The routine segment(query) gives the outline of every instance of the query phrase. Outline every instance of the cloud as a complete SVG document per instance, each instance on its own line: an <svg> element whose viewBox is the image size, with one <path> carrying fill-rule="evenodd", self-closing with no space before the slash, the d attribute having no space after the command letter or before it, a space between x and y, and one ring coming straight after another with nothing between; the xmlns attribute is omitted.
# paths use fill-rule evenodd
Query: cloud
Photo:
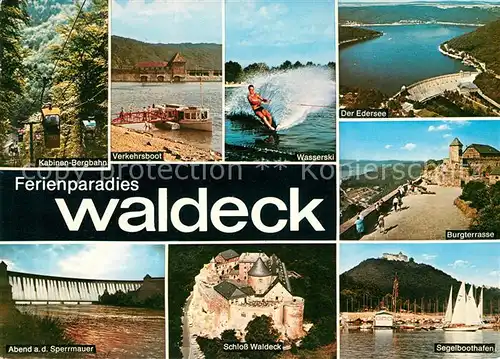
<svg viewBox="0 0 500 359"><path fill-rule="evenodd" d="M475 266L476 265L471 265L471 263L467 261L463 260L455 260L455 262L447 265L450 266L454 268L474 268Z"/></svg>
<svg viewBox="0 0 500 359"><path fill-rule="evenodd" d="M491 276L499 276L500 278L500 271L492 271L488 274Z"/></svg>
<svg viewBox="0 0 500 359"><path fill-rule="evenodd" d="M459 126L469 125L470 123L470 121L468 120L443 120L443 122L453 124L455 124Z"/></svg>
<svg viewBox="0 0 500 359"><path fill-rule="evenodd" d="M19 270L19 269L14 262L8 259L0 258L0 262L4 261L7 265L7 269L10 270Z"/></svg>
<svg viewBox="0 0 500 359"><path fill-rule="evenodd" d="M452 136L452 134L446 133L448 134L444 134L443 137L443 138L447 138Z"/></svg>
<svg viewBox="0 0 500 359"><path fill-rule="evenodd" d="M402 147L400 148L406 150L411 151L417 147L417 145L413 143L408 143L406 144Z"/></svg>
<svg viewBox="0 0 500 359"><path fill-rule="evenodd" d="M394 146L389 144L384 146L385 149L389 149L393 147Z"/></svg>
<svg viewBox="0 0 500 359"><path fill-rule="evenodd" d="M422 256L424 260L431 261L437 257L437 255L427 254L423 254Z"/></svg>
<svg viewBox="0 0 500 359"><path fill-rule="evenodd" d="M61 276L85 278L93 278L97 279L104 278L108 278L127 269L135 261L132 251L132 245L125 243L101 243L84 246L81 250L62 259L57 264Z"/></svg>
<svg viewBox="0 0 500 359"><path fill-rule="evenodd" d="M440 131L451 130L451 129L447 124L443 124L438 126L432 126L434 125L429 126L428 131L431 132Z"/></svg>

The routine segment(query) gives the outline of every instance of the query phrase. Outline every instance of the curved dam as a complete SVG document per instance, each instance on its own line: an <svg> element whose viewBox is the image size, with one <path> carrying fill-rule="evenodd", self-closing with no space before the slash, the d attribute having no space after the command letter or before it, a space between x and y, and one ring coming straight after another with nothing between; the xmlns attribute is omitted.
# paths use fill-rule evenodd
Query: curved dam
<svg viewBox="0 0 500 359"><path fill-rule="evenodd" d="M88 304L99 301L99 296L107 291L110 295L118 291L126 292L138 290L143 285L143 280L129 281L101 280L49 276L9 271L7 271L8 281L11 287L12 293L12 298L16 304Z"/></svg>

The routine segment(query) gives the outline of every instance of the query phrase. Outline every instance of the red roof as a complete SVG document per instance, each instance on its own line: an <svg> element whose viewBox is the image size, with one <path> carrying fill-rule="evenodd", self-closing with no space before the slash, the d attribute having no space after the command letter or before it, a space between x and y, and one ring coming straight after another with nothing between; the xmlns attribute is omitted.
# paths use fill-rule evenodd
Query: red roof
<svg viewBox="0 0 500 359"><path fill-rule="evenodd" d="M140 68L155 67L166 67L168 66L168 62L158 62L151 61L147 62L140 62L135 65L136 68Z"/></svg>

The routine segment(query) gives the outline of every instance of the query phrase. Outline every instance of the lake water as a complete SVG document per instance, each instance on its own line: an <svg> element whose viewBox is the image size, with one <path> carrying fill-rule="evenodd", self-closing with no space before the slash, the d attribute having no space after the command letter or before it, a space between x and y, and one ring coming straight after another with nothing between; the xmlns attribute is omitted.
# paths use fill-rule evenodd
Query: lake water
<svg viewBox="0 0 500 359"><path fill-rule="evenodd" d="M251 109L247 99L248 91L247 86L225 89L225 128L226 158L230 160L298 160L297 154L323 155L334 154L336 149L335 90L334 72L330 68L320 67L306 67L284 71L257 74L246 80L255 86L255 90L263 97L271 101L263 105L272 115L273 119L278 126L278 136L271 136L269 130L260 122Z"/></svg>
<svg viewBox="0 0 500 359"><path fill-rule="evenodd" d="M213 123L213 130L211 135L209 132L199 131L182 130L176 131L165 131L154 128L157 136L178 140L197 145L204 148L209 147L218 152L222 152L222 83L218 82L207 82L202 85L203 91L201 92L199 83L161 84L149 84L143 85L139 83L112 83L111 92L111 108L112 118L116 118L122 106L126 112L131 109L140 110L153 104L158 105L172 103L184 105L202 106L202 93L203 95L203 106L209 108ZM143 129L143 125L127 125L137 129Z"/></svg>
<svg viewBox="0 0 500 359"><path fill-rule="evenodd" d="M474 31L476 27L468 26L453 26L434 24L424 25L384 26L365 27L385 33L380 37L341 48L339 53L340 69L340 82L342 86L369 88L375 88L391 96L398 92L403 84L407 86L420 80L445 74L455 73L461 70L473 70L473 68L463 65L460 61L452 59L440 53L438 49L439 45L448 40L468 32Z"/></svg>
<svg viewBox="0 0 500 359"><path fill-rule="evenodd" d="M342 332L340 336L340 358L345 359L374 358L394 359L407 358L424 358L435 359L439 358L454 359L477 358L496 358L500 357L500 353L486 354L472 354L434 353L434 343L444 343L448 344L457 343L472 343L476 344L491 343L496 344L496 351L500 346L500 332L491 330L482 330L475 332L448 332L440 330L432 331L408 331L376 330L374 331L358 331Z"/></svg>
<svg viewBox="0 0 500 359"><path fill-rule="evenodd" d="M165 320L164 311L139 308L130 308L96 305L53 305L51 306L20 306L16 307L22 312L27 312L43 316L49 316L59 318L63 324L66 333L77 344L95 345L98 353L109 353L108 359L165 359ZM89 356L93 358L94 354Z"/></svg>

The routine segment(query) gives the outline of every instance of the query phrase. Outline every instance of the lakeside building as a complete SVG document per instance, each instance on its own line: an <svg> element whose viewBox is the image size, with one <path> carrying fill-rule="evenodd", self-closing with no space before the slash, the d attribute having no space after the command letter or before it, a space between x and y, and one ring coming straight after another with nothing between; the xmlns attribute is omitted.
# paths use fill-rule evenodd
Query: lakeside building
<svg viewBox="0 0 500 359"><path fill-rule="evenodd" d="M457 137L449 144L449 158L443 159L442 163L433 168L426 169L424 173L424 177L441 186L458 187L470 181L481 181L490 184L494 184L500 180L500 151L490 145L484 144L472 144L468 146L463 151L463 145Z"/></svg>
<svg viewBox="0 0 500 359"><path fill-rule="evenodd" d="M188 68L186 59L177 51L169 61L144 61L136 63L133 67L112 69L112 82L140 82L144 83L153 82L174 82L207 81L222 81L222 70L214 69L206 69L201 66L196 66L192 69Z"/></svg>
<svg viewBox="0 0 500 359"><path fill-rule="evenodd" d="M299 339L306 334L303 327L304 299L293 295L286 266L275 254L269 256L264 253L246 253L240 254L230 249L220 253L201 269L200 273L195 277L195 284L190 302L187 309L191 332L200 336L217 337L225 330L234 329L239 337L244 338L246 325L256 317L264 315L271 318L282 339Z"/></svg>

